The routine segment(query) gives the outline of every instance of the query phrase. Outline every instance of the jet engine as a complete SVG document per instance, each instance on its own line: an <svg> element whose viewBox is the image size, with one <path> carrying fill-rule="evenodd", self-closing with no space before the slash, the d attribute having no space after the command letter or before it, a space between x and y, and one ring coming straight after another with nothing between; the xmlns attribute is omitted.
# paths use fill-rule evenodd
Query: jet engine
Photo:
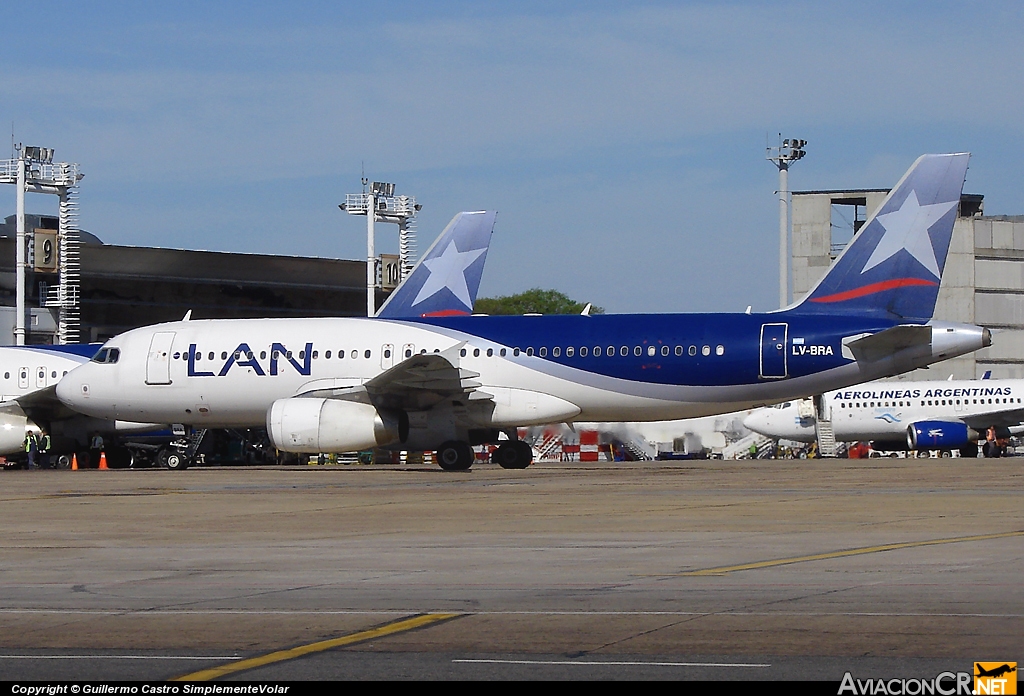
<svg viewBox="0 0 1024 696"><path fill-rule="evenodd" d="M30 420L23 414L0 410L0 455L6 455L24 451L24 444L27 432L30 426Z"/></svg>
<svg viewBox="0 0 1024 696"><path fill-rule="evenodd" d="M332 399L295 397L276 400L267 413L267 430L273 445L281 451L314 453L325 452L349 452L387 445L399 439L399 425L397 419L383 417L372 405Z"/></svg>
<svg viewBox="0 0 1024 696"><path fill-rule="evenodd" d="M922 449L958 449L978 440L980 434L961 422L927 421L912 423L907 429L907 443L909 448L913 450Z"/></svg>

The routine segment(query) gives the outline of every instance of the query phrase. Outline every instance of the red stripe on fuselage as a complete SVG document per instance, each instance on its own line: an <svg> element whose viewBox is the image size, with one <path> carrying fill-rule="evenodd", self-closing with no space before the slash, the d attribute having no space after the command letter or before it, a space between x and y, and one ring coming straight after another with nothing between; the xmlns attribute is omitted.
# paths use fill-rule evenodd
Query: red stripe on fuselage
<svg viewBox="0 0 1024 696"><path fill-rule="evenodd" d="M937 286L938 282L916 278L904 278L902 279L894 279L871 284L850 290L818 298L812 298L810 302L821 303L833 303L861 297L896 288L911 286Z"/></svg>
<svg viewBox="0 0 1024 696"><path fill-rule="evenodd" d="M460 316L470 316L470 312L458 310L449 309L447 310L443 310L421 314L421 317L437 317Z"/></svg>

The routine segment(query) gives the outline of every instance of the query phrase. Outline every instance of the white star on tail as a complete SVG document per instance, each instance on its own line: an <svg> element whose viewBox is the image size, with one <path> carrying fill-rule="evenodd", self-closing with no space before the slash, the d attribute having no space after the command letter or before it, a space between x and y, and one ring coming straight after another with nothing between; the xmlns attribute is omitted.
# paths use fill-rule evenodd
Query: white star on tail
<svg viewBox="0 0 1024 696"><path fill-rule="evenodd" d="M916 191L912 191L898 210L878 216L877 219L885 231L861 272L865 272L890 258L903 248L936 277L941 277L928 229L938 220L958 204L958 200L923 206L919 205Z"/></svg>
<svg viewBox="0 0 1024 696"><path fill-rule="evenodd" d="M458 252L453 239L440 256L421 262L431 272L412 304L413 306L434 295L444 288L448 288L467 308L472 308L472 302L465 278L465 269L484 253L486 249L478 249L465 252Z"/></svg>

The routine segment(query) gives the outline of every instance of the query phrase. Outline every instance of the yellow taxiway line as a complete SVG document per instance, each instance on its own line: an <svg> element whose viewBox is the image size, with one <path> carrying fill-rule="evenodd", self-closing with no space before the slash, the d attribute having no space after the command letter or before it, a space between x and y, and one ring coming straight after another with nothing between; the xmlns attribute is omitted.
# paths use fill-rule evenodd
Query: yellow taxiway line
<svg viewBox="0 0 1024 696"><path fill-rule="evenodd" d="M307 655L411 630L455 618L462 615L453 613L431 613L417 616L393 622L374 628L331 639L320 641L233 662L176 677L171 681L208 681L239 672L293 659Z"/></svg>
<svg viewBox="0 0 1024 696"><path fill-rule="evenodd" d="M1024 531L1015 531L1011 532L948 538L888 544L794 557L770 560L684 572L662 576L661 577L711 576L722 575L733 572L758 569L805 562L833 559L902 549L927 546L1024 536Z"/></svg>

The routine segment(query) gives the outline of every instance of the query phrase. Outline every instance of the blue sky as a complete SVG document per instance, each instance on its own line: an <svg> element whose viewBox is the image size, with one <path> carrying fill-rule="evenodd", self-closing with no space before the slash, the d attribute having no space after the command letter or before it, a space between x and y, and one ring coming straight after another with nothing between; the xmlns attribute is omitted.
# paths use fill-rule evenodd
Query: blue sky
<svg viewBox="0 0 1024 696"><path fill-rule="evenodd" d="M349 258L365 255L365 222L337 210L346 192L358 192L361 162L372 179L391 181L424 204L419 223L422 250L458 210L492 208L500 212L481 292L493 296L538 287L555 288L615 312L771 309L777 304L777 171L764 158L766 133L806 138L808 156L790 171L792 189L890 187L922 152L970 150L974 155L965 190L985 194L988 214L1023 214L1024 12L1020 3L608 3L343 3L90 3L0 8L7 44L0 57L0 122L22 143L56 147L56 156L82 165L82 225L109 243ZM51 197L29 196L30 212L55 210ZM0 193L0 216L14 213L14 189ZM384 225L378 243L385 251L397 248L392 229Z"/></svg>

